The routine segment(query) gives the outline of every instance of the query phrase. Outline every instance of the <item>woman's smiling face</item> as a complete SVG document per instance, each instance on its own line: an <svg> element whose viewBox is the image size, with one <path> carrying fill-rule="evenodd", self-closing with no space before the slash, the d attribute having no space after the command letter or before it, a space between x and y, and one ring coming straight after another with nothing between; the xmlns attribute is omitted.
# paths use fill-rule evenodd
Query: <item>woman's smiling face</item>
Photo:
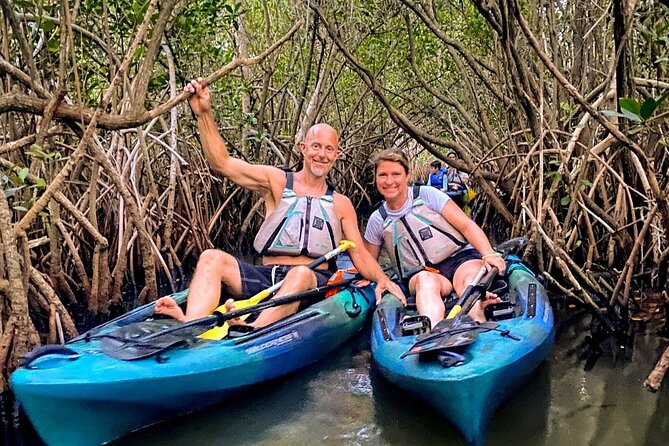
<svg viewBox="0 0 669 446"><path fill-rule="evenodd" d="M408 174L403 166L399 162L389 161L382 161L376 169L376 182L377 188L386 201L392 201L401 200L406 194L409 178Z"/></svg>

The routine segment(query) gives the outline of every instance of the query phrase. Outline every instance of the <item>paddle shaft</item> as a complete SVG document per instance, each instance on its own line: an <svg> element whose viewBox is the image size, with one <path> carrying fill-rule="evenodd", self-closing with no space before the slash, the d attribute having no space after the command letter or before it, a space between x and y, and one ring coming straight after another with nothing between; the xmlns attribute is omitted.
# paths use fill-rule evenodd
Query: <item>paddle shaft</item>
<svg viewBox="0 0 669 446"><path fill-rule="evenodd" d="M469 296L473 291L485 273L487 269L483 265L470 284L467 287L460 298L451 310L445 319L451 319L458 315L462 311L462 307L464 303Z"/></svg>
<svg viewBox="0 0 669 446"><path fill-rule="evenodd" d="M472 291L462 305L461 313L467 314L472 308L476 302L480 299L484 299L486 291L489 289L491 284L494 279L498 274L498 270L496 267L492 267L488 272L481 280L477 286L473 287Z"/></svg>
<svg viewBox="0 0 669 446"><path fill-rule="evenodd" d="M306 265L309 269L313 270L322 264L351 248L355 248L357 246L353 242L346 240L341 240L338 247L316 259ZM248 305L255 305L262 301L281 288L285 281L284 279L261 291L247 300ZM214 312L222 313L226 311L225 306L221 305L214 310Z"/></svg>
<svg viewBox="0 0 669 446"><path fill-rule="evenodd" d="M281 297L237 310L222 313L215 310L213 314L202 318L187 322L181 325L160 331L136 340L142 342L191 328L196 327L200 327L211 328L223 325L226 321L264 309L298 301L313 297L336 288L347 286L352 282L361 278L354 277L330 284L293 294Z"/></svg>

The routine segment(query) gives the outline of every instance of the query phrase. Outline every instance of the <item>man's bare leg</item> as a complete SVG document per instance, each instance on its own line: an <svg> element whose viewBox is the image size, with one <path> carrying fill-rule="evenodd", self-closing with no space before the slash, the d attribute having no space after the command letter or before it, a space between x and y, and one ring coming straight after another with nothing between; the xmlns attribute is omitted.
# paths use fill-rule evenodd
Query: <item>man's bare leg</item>
<svg viewBox="0 0 669 446"><path fill-rule="evenodd" d="M190 285L187 302L187 306L185 314L171 297L163 297L157 300L155 306L155 313L170 316L182 322L188 321L209 315L219 306L221 282L233 296L240 296L242 292L239 265L235 257L223 251L210 249L203 252L198 260L196 270Z"/></svg>
<svg viewBox="0 0 669 446"><path fill-rule="evenodd" d="M283 285L278 292L273 298L277 298L288 295L311 289L316 287L317 281L315 273L306 266L296 266L287 273ZM249 325L256 327L263 327L293 314L299 309L300 301L273 307L263 310L255 321ZM246 325L246 323L240 319L229 320L227 325ZM225 302L227 311L234 310L234 303L231 299Z"/></svg>

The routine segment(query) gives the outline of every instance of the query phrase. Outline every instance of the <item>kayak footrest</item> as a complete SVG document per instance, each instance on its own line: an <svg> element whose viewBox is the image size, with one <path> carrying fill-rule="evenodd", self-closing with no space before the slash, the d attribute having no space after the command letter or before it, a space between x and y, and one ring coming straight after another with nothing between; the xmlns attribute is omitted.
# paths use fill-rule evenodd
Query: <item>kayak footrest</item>
<svg viewBox="0 0 669 446"><path fill-rule="evenodd" d="M511 318L515 316L515 307L512 302L504 302L489 305L485 308L484 313L487 320L497 321Z"/></svg>
<svg viewBox="0 0 669 446"><path fill-rule="evenodd" d="M409 316L407 315L402 319L401 324L401 331L403 336L419 335L430 331L431 327L431 323L428 317L423 315L413 315Z"/></svg>

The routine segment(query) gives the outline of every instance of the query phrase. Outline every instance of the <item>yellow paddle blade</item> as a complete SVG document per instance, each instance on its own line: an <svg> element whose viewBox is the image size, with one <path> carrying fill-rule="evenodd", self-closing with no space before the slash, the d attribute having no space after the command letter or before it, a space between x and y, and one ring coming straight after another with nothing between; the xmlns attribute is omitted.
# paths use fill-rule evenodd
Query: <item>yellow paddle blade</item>
<svg viewBox="0 0 669 446"><path fill-rule="evenodd" d="M222 340L228 334L229 328L229 324L225 323L221 326L212 328L199 336L199 338L203 339L214 340ZM244 320L250 315L246 314L239 317L239 319Z"/></svg>
<svg viewBox="0 0 669 446"><path fill-rule="evenodd" d="M235 301L235 305L236 309L240 309L245 308L252 305L256 305L266 299L270 294L270 289L265 289L248 299L243 300ZM225 305L221 305L215 309L214 312L225 313L226 311Z"/></svg>
<svg viewBox="0 0 669 446"><path fill-rule="evenodd" d="M356 244L354 242L347 240L341 240L339 243L339 247L341 248L341 252L343 252L349 249L353 249L356 248Z"/></svg>
<svg viewBox="0 0 669 446"><path fill-rule="evenodd" d="M252 297L244 300L235 301L235 309L241 309L255 305L267 298L271 293L267 290L263 290ZM215 327L205 332L198 337L202 339L217 340L221 340L227 335L229 327L227 323L219 327ZM222 313L227 311L225 305L220 305L215 311ZM238 319L245 320L250 315L243 315Z"/></svg>
<svg viewBox="0 0 669 446"><path fill-rule="evenodd" d="M472 201L476 196L477 195L473 188L468 188L463 198L463 202L466 203L468 203Z"/></svg>

